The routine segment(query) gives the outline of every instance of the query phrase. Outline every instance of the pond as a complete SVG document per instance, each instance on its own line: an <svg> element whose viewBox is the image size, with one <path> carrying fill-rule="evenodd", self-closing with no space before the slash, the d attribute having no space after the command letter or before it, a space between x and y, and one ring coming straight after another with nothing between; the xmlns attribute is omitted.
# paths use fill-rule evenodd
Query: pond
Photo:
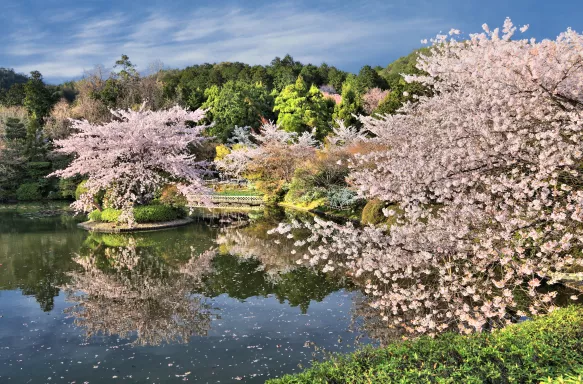
<svg viewBox="0 0 583 384"><path fill-rule="evenodd" d="M295 266L290 244L283 241L276 244L267 239L265 232L281 219L283 214L256 218L248 226L236 225L238 219L221 220L227 227L201 221L185 227L161 231L126 235L91 234L76 227L80 219L49 207L0 206L0 383L101 383L122 382L159 383L188 381L204 383L257 382L297 371L329 352L350 352L359 344L373 342L359 326L358 308L363 296L343 276L327 274Z"/></svg>

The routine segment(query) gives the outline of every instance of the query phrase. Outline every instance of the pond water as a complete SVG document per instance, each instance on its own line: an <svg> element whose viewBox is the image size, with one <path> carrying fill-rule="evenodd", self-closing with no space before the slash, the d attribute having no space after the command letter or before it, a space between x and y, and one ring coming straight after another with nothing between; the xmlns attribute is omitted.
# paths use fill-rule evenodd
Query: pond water
<svg viewBox="0 0 583 384"><path fill-rule="evenodd" d="M158 383L187 381L205 383L257 382L297 371L329 352L350 352L358 344L372 341L354 325L361 294L343 277L295 267L290 244L269 242L265 233L281 216L254 219L249 226L220 227L201 222L181 228L129 235L91 234L76 227L80 219L47 208L5 207L0 207L0 383L102 383L123 382Z"/></svg>

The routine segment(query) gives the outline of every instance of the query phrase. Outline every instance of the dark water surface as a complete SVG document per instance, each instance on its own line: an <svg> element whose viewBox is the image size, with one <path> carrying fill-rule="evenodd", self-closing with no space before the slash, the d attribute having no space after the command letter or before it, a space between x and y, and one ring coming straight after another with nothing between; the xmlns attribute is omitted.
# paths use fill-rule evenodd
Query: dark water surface
<svg viewBox="0 0 583 384"><path fill-rule="evenodd" d="M129 235L106 235L90 234L76 227L77 219L67 214L55 214L45 207L41 210L0 206L0 383L112 383L117 382L158 383L187 381L205 383L257 382L300 370L298 363L306 367L313 358L322 359L322 352L347 352L353 350L358 335L351 323L359 294L343 278L294 267L291 245L283 242L277 245L267 239L265 231L275 225L268 220L258 219L245 228L220 228L200 222L183 228Z"/></svg>

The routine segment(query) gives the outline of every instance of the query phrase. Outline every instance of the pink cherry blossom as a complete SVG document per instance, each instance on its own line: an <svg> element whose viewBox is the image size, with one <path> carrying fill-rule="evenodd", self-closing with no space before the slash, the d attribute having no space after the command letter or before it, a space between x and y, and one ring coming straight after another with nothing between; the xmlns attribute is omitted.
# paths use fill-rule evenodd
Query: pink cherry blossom
<svg viewBox="0 0 583 384"><path fill-rule="evenodd" d="M111 122L103 124L92 124L85 120L72 120L72 126L75 132L68 138L54 141L58 152L75 154L75 159L67 168L55 172L48 176L71 177L77 175L82 175L88 178L86 185L87 191L72 206L77 210L86 212L95 208L95 196L101 191L107 191L106 198L109 206L123 209L126 220L132 222L132 205L149 202L157 190L166 183L176 183L179 189L194 206L197 196L206 192L201 178L208 164L196 160L188 151L189 146L198 145L207 138L200 135L206 126L187 127L186 121L198 122L203 116L203 111L190 112L177 106L170 109L156 112L144 110L144 104L139 111L123 110L111 111L115 118Z"/></svg>

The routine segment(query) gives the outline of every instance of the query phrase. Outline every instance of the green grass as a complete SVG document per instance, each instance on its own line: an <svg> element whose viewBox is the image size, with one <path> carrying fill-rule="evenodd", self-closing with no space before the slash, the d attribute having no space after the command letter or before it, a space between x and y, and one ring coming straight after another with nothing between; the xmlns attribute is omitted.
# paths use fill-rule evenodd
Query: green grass
<svg viewBox="0 0 583 384"><path fill-rule="evenodd" d="M450 333L444 334L434 339L423 337L413 340L394 343L384 348L367 348L348 355L337 355L301 373L267 381L271 384L328 383L387 383L538 383L549 378L559 378L575 380L583 367L583 307L570 306L541 317L489 333L482 333L466 336ZM565 381L572 384L578 381Z"/></svg>

